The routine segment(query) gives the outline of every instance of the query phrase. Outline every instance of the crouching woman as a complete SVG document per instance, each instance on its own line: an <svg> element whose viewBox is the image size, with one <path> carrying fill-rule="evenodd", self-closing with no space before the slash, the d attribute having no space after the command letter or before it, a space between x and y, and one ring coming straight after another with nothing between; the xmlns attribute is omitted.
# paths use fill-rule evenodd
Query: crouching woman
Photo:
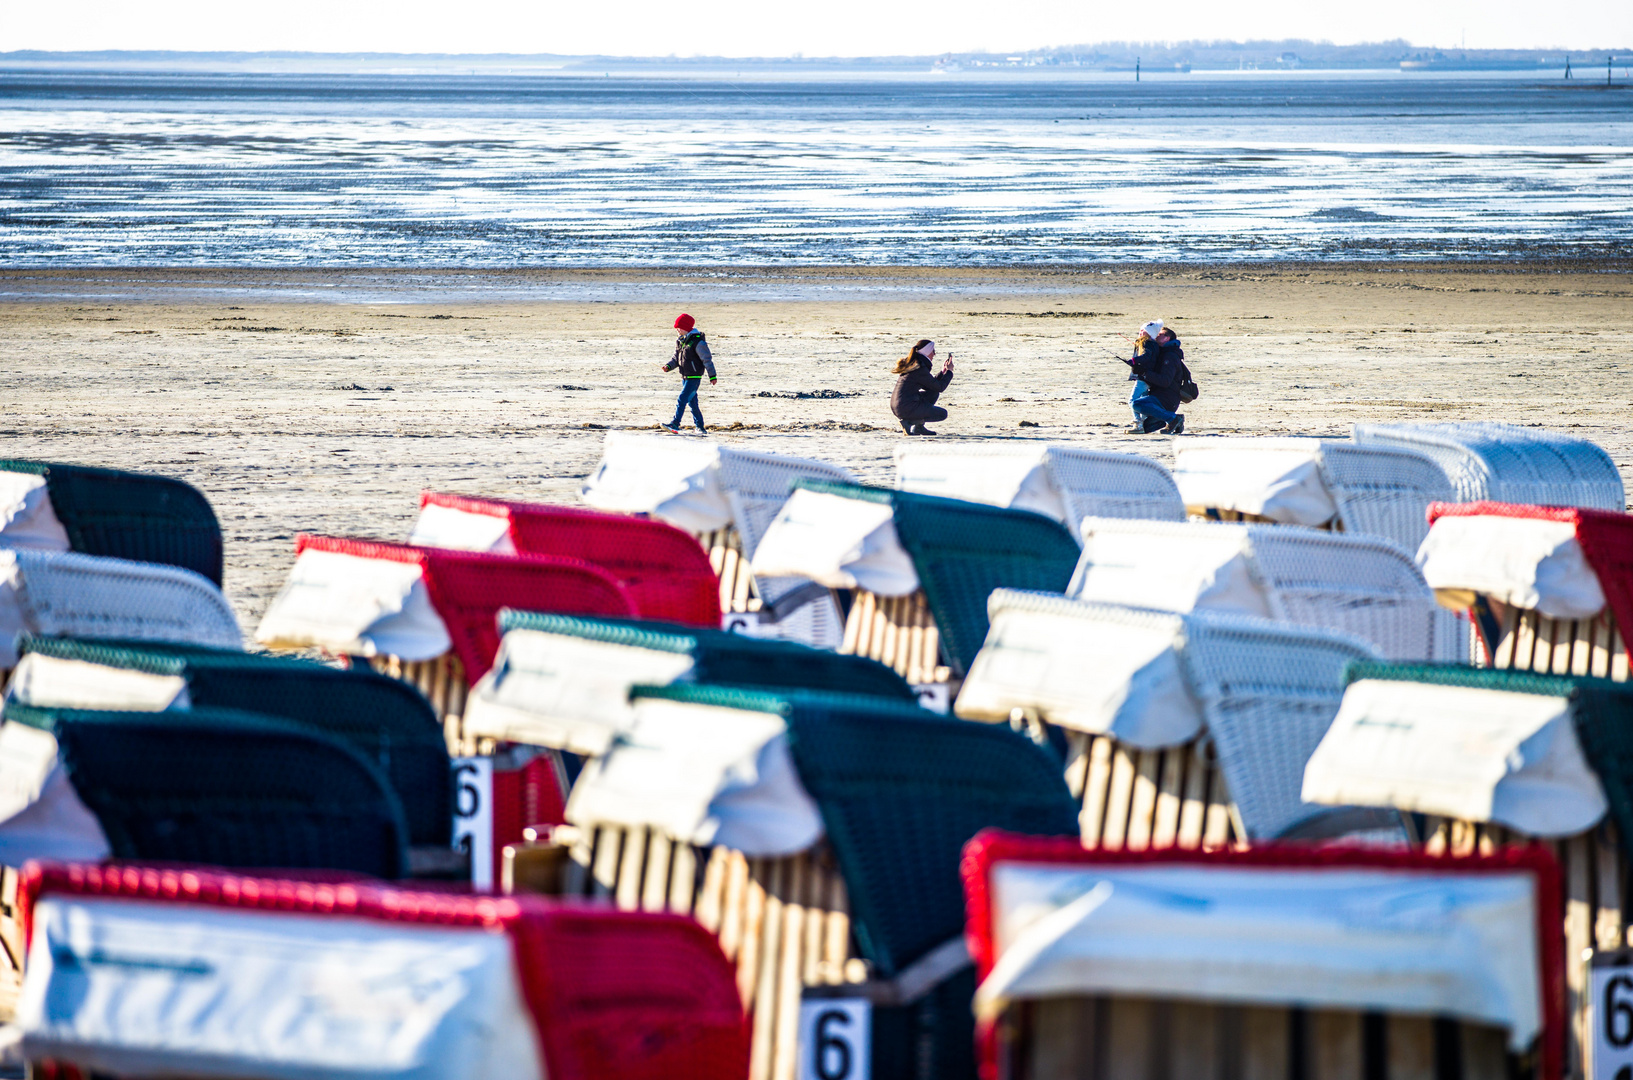
<svg viewBox="0 0 1633 1080"><path fill-rule="evenodd" d="M899 377L891 398L891 408L907 435L935 435L925 423L945 420L948 416L947 410L936 405L938 398L947 388L953 377L953 364L950 357L945 361L939 374L932 375L932 364L935 354L934 341L922 338L906 357L896 362L893 372Z"/></svg>

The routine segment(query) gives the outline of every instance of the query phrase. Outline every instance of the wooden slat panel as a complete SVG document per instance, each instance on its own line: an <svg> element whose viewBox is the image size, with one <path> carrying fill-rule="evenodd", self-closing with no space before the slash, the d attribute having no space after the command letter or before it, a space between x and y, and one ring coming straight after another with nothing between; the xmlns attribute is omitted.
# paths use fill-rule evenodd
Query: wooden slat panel
<svg viewBox="0 0 1633 1080"><path fill-rule="evenodd" d="M1133 998L1115 998L1110 1002L1105 1075L1110 1078L1144 1078L1151 1075L1149 1070L1151 1043L1151 1009L1149 1001Z"/></svg>
<svg viewBox="0 0 1633 1080"><path fill-rule="evenodd" d="M1027 1080L1103 1080L1106 1037L1104 1018L1108 1004L1102 999L1088 997L1047 998L1036 1004L1031 1042L1032 1066Z"/></svg>
<svg viewBox="0 0 1633 1080"><path fill-rule="evenodd" d="M1085 847L1092 849L1100 846L1106 815L1106 804L1111 784L1113 747L1115 742L1107 736L1091 737L1085 787L1080 818L1081 836Z"/></svg>
<svg viewBox="0 0 1633 1080"><path fill-rule="evenodd" d="M1178 830L1176 837L1176 846L1190 851L1201 847L1207 811L1208 765L1202 744L1198 740L1187 747L1185 755L1185 784Z"/></svg>
<svg viewBox="0 0 1633 1080"><path fill-rule="evenodd" d="M651 912L661 912L668 908L670 885L669 879L672 845L670 839L657 829L653 829L649 837L646 864L643 872L641 902L642 909Z"/></svg>
<svg viewBox="0 0 1633 1080"><path fill-rule="evenodd" d="M1593 936L1598 948L1607 950L1622 947L1625 939L1623 904L1628 865L1615 824L1607 817L1592 833L1596 878L1595 886L1596 914Z"/></svg>
<svg viewBox="0 0 1633 1080"><path fill-rule="evenodd" d="M1569 1016L1567 1066L1571 1076L1581 1075L1584 1069L1587 1022L1584 1005L1586 974L1580 958L1591 943L1592 917L1592 893L1590 840L1584 835L1569 838L1559 844L1566 886L1566 910L1565 915L1567 1003Z"/></svg>
<svg viewBox="0 0 1633 1080"><path fill-rule="evenodd" d="M1590 674L1596 677L1609 677L1611 660L1611 628L1610 617L1608 611L1594 620L1595 633L1590 666Z"/></svg>
<svg viewBox="0 0 1633 1080"><path fill-rule="evenodd" d="M783 876L786 859L753 859L750 864L756 869L750 879L759 887L760 911L755 923L758 933L745 940L744 963L739 969L740 975L747 969L752 982L744 991L744 1000L753 1002L753 1022L749 1080L770 1080L777 1018L776 1007L777 976L783 925Z"/></svg>
<svg viewBox="0 0 1633 1080"><path fill-rule="evenodd" d="M1395 1015L1386 1019L1388 1080L1435 1080L1434 1022L1428 1017Z"/></svg>
<svg viewBox="0 0 1633 1080"><path fill-rule="evenodd" d="M723 952L730 961L739 958L745 940L749 934L747 922L750 888L748 860L741 852L731 850L726 853L724 885L719 936Z"/></svg>
<svg viewBox="0 0 1633 1080"><path fill-rule="evenodd" d="M810 855L802 900L807 909L802 949L803 963L800 979L803 985L819 985L826 981L823 977L822 964L828 901L830 891L828 881L834 871L824 850L819 848Z"/></svg>
<svg viewBox="0 0 1633 1080"><path fill-rule="evenodd" d="M1513 636L1514 645L1508 667L1518 670L1531 670L1535 651L1537 613L1526 611L1519 614Z"/></svg>
<svg viewBox="0 0 1633 1080"><path fill-rule="evenodd" d="M1117 744L1112 751L1112 774L1103 828L1100 833L1100 844L1108 850L1120 850L1124 845L1127 829L1136 768L1133 756L1127 748Z"/></svg>
<svg viewBox="0 0 1633 1080"><path fill-rule="evenodd" d="M850 923L848 907L848 894L843 877L836 872L829 876L828 913L824 930L822 969L822 982L835 986L846 981L850 946Z"/></svg>
<svg viewBox="0 0 1633 1080"><path fill-rule="evenodd" d="M610 897L616 888L623 830L613 826L603 826L598 829L598 839L592 871L591 895L598 897Z"/></svg>
<svg viewBox="0 0 1633 1080"><path fill-rule="evenodd" d="M1154 825L1161 755L1159 751L1140 750L1135 759L1135 773L1127 828L1124 843L1129 850L1144 850L1149 848Z"/></svg>
<svg viewBox="0 0 1633 1080"><path fill-rule="evenodd" d="M1215 850L1225 846L1230 842L1231 828L1231 806L1227 783L1216 762L1212 760L1211 745L1209 751L1210 762L1208 804L1202 846L1204 850Z"/></svg>
<svg viewBox="0 0 1633 1080"><path fill-rule="evenodd" d="M1462 1041L1463 1073L1464 1080L1510 1080L1511 1075L1507 1050L1506 1032L1498 1028L1472 1024L1461 1024Z"/></svg>
<svg viewBox="0 0 1633 1080"><path fill-rule="evenodd" d="M668 907L670 911L681 914L691 914L694 908L695 892L697 885L697 861L695 848L689 843L673 842L671 853L670 887L668 899Z"/></svg>
<svg viewBox="0 0 1633 1080"><path fill-rule="evenodd" d="M723 950L726 946L723 923L726 906L726 892L732 854L722 847L716 847L711 850L705 869L703 882L695 901L695 918L708 931L721 937ZM733 953L727 949L726 954L729 960Z"/></svg>
<svg viewBox="0 0 1633 1080"><path fill-rule="evenodd" d="M1357 1012L1323 1010L1308 1013L1309 1053L1309 1080L1362 1080L1361 1014Z"/></svg>
<svg viewBox="0 0 1633 1080"><path fill-rule="evenodd" d="M1066 735L1067 743L1067 761L1065 776L1069 791L1073 798L1081 804L1084 794L1089 762L1090 735L1077 731L1068 731Z"/></svg>
<svg viewBox="0 0 1633 1080"><path fill-rule="evenodd" d="M1177 1080L1220 1080L1220 1056L1217 1031L1221 1010L1216 1006L1176 1001L1171 1007L1170 1044L1167 1075Z"/></svg>
<svg viewBox="0 0 1633 1080"><path fill-rule="evenodd" d="M1151 841L1152 848L1169 848L1175 845L1178 832L1186 764L1189 756L1187 747L1171 747L1163 753Z"/></svg>
<svg viewBox="0 0 1633 1080"><path fill-rule="evenodd" d="M1569 672L1577 676L1587 676L1590 672L1596 632L1600 620L1596 618L1574 620L1573 626L1574 636L1571 650Z"/></svg>
<svg viewBox="0 0 1633 1080"><path fill-rule="evenodd" d="M772 1080L795 1080L798 1018L803 980L806 909L805 893L809 859L805 854L785 860L784 901L776 977L774 1043L771 1071Z"/></svg>
<svg viewBox="0 0 1633 1080"><path fill-rule="evenodd" d="M1240 1080L1288 1080L1289 1047L1288 1042L1288 1013L1286 1009L1258 1007L1249 1007L1241 1009L1241 1039Z"/></svg>
<svg viewBox="0 0 1633 1080"><path fill-rule="evenodd" d="M1512 605L1504 605L1503 609L1501 637L1495 647L1492 662L1493 667L1500 670L1507 670L1515 667L1515 654L1518 640L1517 636L1521 611Z"/></svg>
<svg viewBox="0 0 1633 1080"><path fill-rule="evenodd" d="M1617 681L1629 681L1629 664L1625 641L1614 613L1606 612L1611 628L1611 639L1610 678Z"/></svg>
<svg viewBox="0 0 1633 1080"><path fill-rule="evenodd" d="M614 892L616 905L622 910L630 911L639 909L642 892L642 882L641 873L647 849L647 829L642 826L628 828L623 844L622 856L618 865L618 876Z"/></svg>

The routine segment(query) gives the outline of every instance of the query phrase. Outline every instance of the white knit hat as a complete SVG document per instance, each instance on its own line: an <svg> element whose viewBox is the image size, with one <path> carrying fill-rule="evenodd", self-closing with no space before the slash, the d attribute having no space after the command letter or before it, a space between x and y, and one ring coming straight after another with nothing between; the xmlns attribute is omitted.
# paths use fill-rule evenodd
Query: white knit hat
<svg viewBox="0 0 1633 1080"><path fill-rule="evenodd" d="M1153 339L1157 337L1164 327L1164 320L1157 319L1145 323L1141 328L1141 332Z"/></svg>
<svg viewBox="0 0 1633 1080"><path fill-rule="evenodd" d="M935 350L935 345L934 341L926 341L925 345L915 350L918 354L928 358Z"/></svg>

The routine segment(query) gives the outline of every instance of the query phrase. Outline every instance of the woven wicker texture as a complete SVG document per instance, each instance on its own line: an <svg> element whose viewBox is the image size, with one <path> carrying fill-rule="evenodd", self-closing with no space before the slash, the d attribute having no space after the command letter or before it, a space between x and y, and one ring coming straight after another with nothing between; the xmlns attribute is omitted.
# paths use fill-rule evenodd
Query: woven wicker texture
<svg viewBox="0 0 1633 1080"><path fill-rule="evenodd" d="M623 587L605 571L579 560L542 556L507 556L301 534L296 539L296 555L309 549L420 565L431 602L443 622L471 685L489 670L499 645L497 614L503 607L584 615L627 616L635 614L633 603Z"/></svg>
<svg viewBox="0 0 1633 1080"><path fill-rule="evenodd" d="M200 870L126 865L59 865L34 863L25 871L20 900L26 918L40 899L54 894L85 895L181 905L194 904L322 918L362 918L391 923L477 928L506 933L514 942L524 996L536 1022L549 1076L554 1080L739 1080L747 1073L748 1035L731 970L711 936L688 917L551 903L535 896L489 897L403 890L364 882L341 883L241 876Z"/></svg>
<svg viewBox="0 0 1633 1080"><path fill-rule="evenodd" d="M836 495L892 504L898 540L911 557L942 640L942 654L959 675L968 670L988 631L987 597L997 588L1062 592L1069 583L1079 556L1079 545L1059 522L1033 512L1004 509L939 497L854 485L803 481L797 486Z"/></svg>
<svg viewBox="0 0 1633 1080"><path fill-rule="evenodd" d="M73 552L172 565L196 572L219 586L222 580L223 542L219 524L207 499L193 486L173 478L101 468L0 458L0 472L20 472L44 476L53 510L68 536Z"/></svg>
<svg viewBox="0 0 1633 1080"><path fill-rule="evenodd" d="M201 575L176 567L67 552L0 551L0 564L14 561L23 585L17 592L24 631L42 635L168 641L224 648L240 648L243 639L234 614L220 590ZM0 655L5 652L9 642L0 644Z"/></svg>
<svg viewBox="0 0 1633 1080"><path fill-rule="evenodd" d="M364 669L340 670L308 660L171 645L25 637L18 651L152 673L184 676L193 706L249 711L309 725L348 745L383 772L403 805L411 844L445 846L451 842L453 793L448 752L442 728L424 697L404 682Z"/></svg>
<svg viewBox="0 0 1633 1080"><path fill-rule="evenodd" d="M406 869L407 828L400 803L383 775L348 746L313 729L266 716L226 709L195 709L189 712L142 713L39 709L11 705L5 718L55 732L62 764L82 801L98 817L115 857L238 867L331 869L395 879Z"/></svg>
<svg viewBox="0 0 1633 1080"><path fill-rule="evenodd" d="M1322 477L1339 510L1339 516L1344 532L1387 538L1411 554L1417 550L1428 530L1426 511L1430 502L1453 499L1453 487L1444 470L1428 455L1414 448L1322 441L1320 465Z"/></svg>
<svg viewBox="0 0 1633 1080"><path fill-rule="evenodd" d="M420 505L434 505L466 512L508 517L511 539L517 553L577 559L605 569L624 586L641 617L708 627L719 626L718 580L697 540L662 521L558 506L468 498L450 494L423 493Z"/></svg>
<svg viewBox="0 0 1633 1080"><path fill-rule="evenodd" d="M1355 425L1353 437L1357 443L1403 446L1423 452L1436 461L1447 474L1458 502L1492 501L1553 506L1575 506L1615 511L1626 509L1623 486L1615 463L1603 449L1588 441L1543 431L1494 423L1470 423L1410 425Z"/></svg>
<svg viewBox="0 0 1633 1080"><path fill-rule="evenodd" d="M1143 456L1065 446L1050 446L1043 462L1062 498L1068 515L1065 523L1075 536L1083 518L1096 517L1184 521L1187 512L1171 474L1164 466Z"/></svg>
<svg viewBox="0 0 1633 1080"><path fill-rule="evenodd" d="M862 657L842 655L789 642L757 639L718 630L705 630L643 620L610 620L506 610L499 615L500 632L521 629L573 636L630 647L691 654L695 662L690 678L699 683L762 688L803 687L833 692L875 695L910 702L917 700L912 689L896 672L876 661Z"/></svg>

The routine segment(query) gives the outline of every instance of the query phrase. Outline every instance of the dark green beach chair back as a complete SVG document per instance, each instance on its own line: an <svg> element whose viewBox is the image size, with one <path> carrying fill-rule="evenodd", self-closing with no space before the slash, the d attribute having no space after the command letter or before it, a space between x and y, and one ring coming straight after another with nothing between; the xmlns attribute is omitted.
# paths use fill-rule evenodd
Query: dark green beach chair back
<svg viewBox="0 0 1633 1080"><path fill-rule="evenodd" d="M0 471L43 475L53 512L66 532L72 550L86 554L173 565L197 572L220 587L223 568L223 541L218 521L206 497L188 483L168 477L101 468L0 458Z"/></svg>
<svg viewBox="0 0 1633 1080"><path fill-rule="evenodd" d="M412 845L446 847L451 843L453 800L451 763L441 726L425 697L406 682L366 670L340 670L314 661L172 644L24 637L18 651L185 678L193 707L232 709L285 719L312 727L348 745L382 773L402 803Z"/></svg>
<svg viewBox="0 0 1633 1080"><path fill-rule="evenodd" d="M78 796L99 820L115 858L253 868L328 869L394 879L404 875L407 864L407 829L399 801L380 772L349 747L313 729L284 720L232 710L203 709L181 712L112 712L38 709L13 705L6 718L55 732L60 760Z"/></svg>
<svg viewBox="0 0 1633 1080"><path fill-rule="evenodd" d="M733 633L644 620L617 620L506 610L500 613L500 630L527 629L662 651L691 654L694 659L693 680L702 683L767 689L797 687L876 696L911 703L916 700L913 690L901 676L882 663L863 657L843 655L795 643L751 638Z"/></svg>
<svg viewBox="0 0 1633 1080"><path fill-rule="evenodd" d="M927 602L940 633L943 655L959 674L966 672L983 643L988 629L987 598L997 587L1062 593L1068 586L1080 554L1080 546L1063 524L1037 513L908 492L802 479L795 487L892 504L898 540L911 557Z"/></svg>

